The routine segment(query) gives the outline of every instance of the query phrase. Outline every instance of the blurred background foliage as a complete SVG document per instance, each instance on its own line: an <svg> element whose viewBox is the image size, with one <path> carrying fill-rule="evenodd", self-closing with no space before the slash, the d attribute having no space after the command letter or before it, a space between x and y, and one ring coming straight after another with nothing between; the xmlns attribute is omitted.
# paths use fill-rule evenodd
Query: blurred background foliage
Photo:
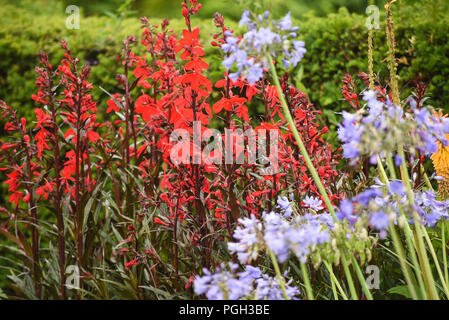
<svg viewBox="0 0 449 320"><path fill-rule="evenodd" d="M335 12L342 6L346 7L350 12L363 13L366 7L365 0L316 0L312 1L308 0L264 0L263 5L272 11L275 15L284 14L288 11L291 11L293 16L300 17L308 12L312 12L319 16L324 16L331 12ZM143 15L155 17L174 18L179 17L179 11L174 9L179 7L180 0L134 0L132 6L132 10L140 16ZM247 5L249 1L225 0L205 0L200 2L204 5L198 16L202 18L208 18L218 11L228 18L238 20L241 14L236 6L240 5L240 10ZM71 4L78 5L84 9L85 14L90 15L95 15L102 14L107 11L111 12L124 3L124 0L91 1L87 0L63 0L64 7ZM384 2L378 0L375 2L380 5Z"/></svg>

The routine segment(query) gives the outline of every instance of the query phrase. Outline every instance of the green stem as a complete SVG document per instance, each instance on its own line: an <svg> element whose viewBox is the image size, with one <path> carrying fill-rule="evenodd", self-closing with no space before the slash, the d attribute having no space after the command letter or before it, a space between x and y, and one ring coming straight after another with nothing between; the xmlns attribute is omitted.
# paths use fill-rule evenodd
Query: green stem
<svg viewBox="0 0 449 320"><path fill-rule="evenodd" d="M331 266L327 261L323 261L323 262L327 269L330 275L332 282L332 284L335 284L344 300L348 300L348 298L339 282L334 273ZM335 293L334 291L334 295L335 297Z"/></svg>
<svg viewBox="0 0 449 320"><path fill-rule="evenodd" d="M423 297L423 299L427 299L426 288L422 274L422 268L418 260L415 250L417 250L417 246L413 236L413 233L408 223L404 224L404 232L408 248L410 248L408 251L411 257L415 274L419 284L421 294ZM393 164L392 158L389 154L387 157L387 164L389 168L392 178L396 180L396 174L395 167ZM402 209L400 209L400 213L406 220L407 218ZM403 157L403 164L405 160ZM403 252L405 250L402 248ZM402 247L402 243L401 244Z"/></svg>
<svg viewBox="0 0 449 320"><path fill-rule="evenodd" d="M273 80L278 92L279 97L283 110L284 116L288 123L302 155L310 172L312 175L313 179L316 184L330 214L331 214L335 221L337 221L334 208L319 176L312 162L308 153L298 132L291 114L284 96L274 64L271 56L267 54L267 59L270 65L270 69Z"/></svg>
<svg viewBox="0 0 449 320"><path fill-rule="evenodd" d="M409 269L406 262L406 258L405 251L403 247L397 232L395 226L391 225L390 228L390 232L392 236L393 242L394 247L399 259L400 264L410 293L412 297L412 299L417 300L418 298L415 287L412 280ZM420 282L422 288L423 287L422 278ZM425 296L425 289L421 290ZM414 250L413 248L412 246L412 250Z"/></svg>
<svg viewBox="0 0 449 320"><path fill-rule="evenodd" d="M404 224L404 232L406 239L407 245L409 249L409 253L411 257L415 274L419 284L421 294L423 297L423 299L427 299L427 296L425 282L422 275L422 268L420 264L417 256L415 250L417 251L417 245L413 236L413 233L408 223ZM391 155L387 155L387 164L389 168L392 178L396 180L396 174L395 167L393 163ZM400 209L401 215L406 219L407 219L402 209ZM402 161L401 165L405 163L405 159L403 154L402 156ZM402 247L402 243L400 243L401 247ZM402 251L405 252L403 248Z"/></svg>
<svg viewBox="0 0 449 320"><path fill-rule="evenodd" d="M290 299L286 291L285 282L285 281L282 275L276 258L272 250L271 250L267 248L267 250L269 254L274 268L279 281L279 284L284 295L285 300L290 300Z"/></svg>
<svg viewBox="0 0 449 320"><path fill-rule="evenodd" d="M332 277L331 278L331 286L333 294L334 300L339 300L338 295L336 288L335 282L334 281Z"/></svg>
<svg viewBox="0 0 449 320"><path fill-rule="evenodd" d="M370 28L368 34L368 60L369 80L369 86L371 90L374 90L374 76L373 55L373 43L374 33L373 28ZM374 0L370 0L368 5L374 5Z"/></svg>
<svg viewBox="0 0 449 320"><path fill-rule="evenodd" d="M423 235L422 226L418 215L414 209L413 211L413 218L415 223L416 239L417 250L422 260L424 269L423 272L424 278L428 286L430 298L433 299L439 299L431 269L425 246L423 240ZM412 188L410 183L410 179L407 167L403 146L399 144L398 150L398 154L403 160L401 166L402 179L408 194L409 200L412 208L414 204L414 196Z"/></svg>
<svg viewBox="0 0 449 320"><path fill-rule="evenodd" d="M350 272L346 258L344 254L342 254L341 259L341 260L343 267L344 272L347 279L348 285L351 295L352 300L358 300L357 292L356 292L354 284L351 273Z"/></svg>
<svg viewBox="0 0 449 320"><path fill-rule="evenodd" d="M444 273L445 281L447 286L449 287L449 279L447 259L446 252L446 243L445 236L446 238L445 231L445 223L447 223L443 220L441 221L442 235L442 253L443 257Z"/></svg>
<svg viewBox="0 0 449 320"><path fill-rule="evenodd" d="M407 263L405 252L402 243L394 225L390 225L390 231L397 256L398 256L401 268L411 295L414 300L418 299L418 298L414 284L414 281L412 281L411 273ZM384 168L381 160L379 156L377 157L378 163L378 167L381 174L382 178L387 186L389 186L389 180ZM391 157L387 157L387 163L389 167L392 178L395 179L396 175L392 164ZM415 247L413 245L411 248ZM413 249L413 254L415 250Z"/></svg>
<svg viewBox="0 0 449 320"><path fill-rule="evenodd" d="M397 178L394 164L393 163L392 157L390 155L386 157L387 163L387 165L390 172L391 178L394 180L398 179ZM380 160L380 158L377 159Z"/></svg>
<svg viewBox="0 0 449 320"><path fill-rule="evenodd" d="M366 280L359 266L358 265L354 255L352 255L351 258L353 264L360 283L365 294L368 300L373 300L373 297L366 283Z"/></svg>
<svg viewBox="0 0 449 320"><path fill-rule="evenodd" d="M288 123L302 155L310 172L312 175L313 179L316 184L329 212L333 216L334 221L338 221L337 217L336 217L334 208L327 193L321 180L313 164L296 127L283 93L275 67L271 56L267 55L267 59L270 65L270 69L273 80L278 92L279 97L283 110L284 116ZM348 283L355 293L355 289L349 268L345 273L348 278ZM346 269L349 267L345 264L344 268Z"/></svg>
<svg viewBox="0 0 449 320"><path fill-rule="evenodd" d="M301 271L304 282L305 287L306 289L308 300L314 300L313 292L312 289L306 266L305 265L303 262L300 262Z"/></svg>
<svg viewBox="0 0 449 320"><path fill-rule="evenodd" d="M443 287L443 289L445 293L447 298L449 299L449 290L442 272L437 256L430 238L428 235L427 230L426 232L425 228L423 233L430 250L430 252L434 261L436 269Z"/></svg>
<svg viewBox="0 0 449 320"><path fill-rule="evenodd" d="M421 163L420 165L420 169L423 176L423 178L428 188L432 191L434 191L434 190L430 181L427 174L426 173L423 165Z"/></svg>

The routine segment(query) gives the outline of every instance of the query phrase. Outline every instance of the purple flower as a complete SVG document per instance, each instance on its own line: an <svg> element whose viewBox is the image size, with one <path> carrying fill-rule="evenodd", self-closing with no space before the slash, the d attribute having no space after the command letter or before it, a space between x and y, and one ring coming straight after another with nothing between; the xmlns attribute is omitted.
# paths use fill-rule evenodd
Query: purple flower
<svg viewBox="0 0 449 320"><path fill-rule="evenodd" d="M226 37L226 42L221 45L221 47L225 53L229 53L236 52L238 49L238 39L233 37L232 35Z"/></svg>
<svg viewBox="0 0 449 320"><path fill-rule="evenodd" d="M371 155L369 159L369 163L373 165L376 165L378 161L378 155L376 154L372 154L374 155Z"/></svg>
<svg viewBox="0 0 449 320"><path fill-rule="evenodd" d="M405 194L404 190L404 186L402 182L398 180L395 180L390 182L390 191L394 194L401 196L402 196Z"/></svg>
<svg viewBox="0 0 449 320"><path fill-rule="evenodd" d="M258 267L254 267L250 265L247 265L245 271L241 273L239 273L239 275L241 278L252 279L256 279L261 277L262 275L262 273Z"/></svg>
<svg viewBox="0 0 449 320"><path fill-rule="evenodd" d="M376 91L371 90L367 90L363 92L363 99L364 101L368 101L377 100L377 95Z"/></svg>
<svg viewBox="0 0 449 320"><path fill-rule="evenodd" d="M430 114L427 109L423 108L424 109L416 109L415 112L415 118L418 124L423 125L427 125L428 123L428 119L430 115Z"/></svg>
<svg viewBox="0 0 449 320"><path fill-rule="evenodd" d="M272 212L263 216L265 227L265 232L264 239L266 244L273 252L277 257L280 262L286 261L291 252L302 261L305 262L308 256L311 252L311 248L324 243L330 241L330 235L326 225L319 220L316 220L310 217L298 217L292 222L288 222L276 213Z"/></svg>
<svg viewBox="0 0 449 320"><path fill-rule="evenodd" d="M235 82L239 79L240 75L241 74L237 72L235 73L230 73L229 76L230 79Z"/></svg>
<svg viewBox="0 0 449 320"><path fill-rule="evenodd" d="M262 300L284 300L285 298L283 292L280 287L278 278L269 277L266 275L262 275L264 276L256 280L256 284L257 286L255 291L257 299ZM291 300L297 300L296 296L301 292L295 287L290 286L291 280L287 283L286 289L287 295Z"/></svg>
<svg viewBox="0 0 449 320"><path fill-rule="evenodd" d="M263 69L258 65L252 65L248 70L247 81L252 85L263 78Z"/></svg>
<svg viewBox="0 0 449 320"><path fill-rule="evenodd" d="M319 210L323 209L322 202L321 200L315 197L312 197L306 196L304 200L303 199L304 206L308 207L315 211L319 211Z"/></svg>
<svg viewBox="0 0 449 320"><path fill-rule="evenodd" d="M264 45L270 45L274 43L278 43L282 42L278 34L274 33L270 28L260 28L259 30L246 33L243 38L245 39L243 40L252 40L254 49L259 50L261 50Z"/></svg>
<svg viewBox="0 0 449 320"><path fill-rule="evenodd" d="M291 64L291 62L290 61L286 59L282 59L283 66L286 68L288 68Z"/></svg>
<svg viewBox="0 0 449 320"><path fill-rule="evenodd" d="M357 114L351 114L347 112L343 111L343 122L339 125L338 132L338 137L343 143L343 156L348 159L356 160L360 154L360 140L363 133L365 129L363 125L357 124L358 116Z"/></svg>
<svg viewBox="0 0 449 320"><path fill-rule="evenodd" d="M399 167L400 165L401 167L402 162L402 158L398 155L396 155L395 158L395 165Z"/></svg>
<svg viewBox="0 0 449 320"><path fill-rule="evenodd" d="M449 219L449 200L443 201L437 200L437 194L433 191L426 191L415 194L415 209L421 218L423 224L429 227L434 227L440 219Z"/></svg>
<svg viewBox="0 0 449 320"><path fill-rule="evenodd" d="M445 146L449 144L449 142L446 138L446 134L449 133L449 124L448 119L435 115L431 115L429 111L425 108L419 109L414 107L414 114L418 127L416 131L416 136L420 137L422 142L421 145L417 146L420 151L425 154L430 154L435 153L438 149L437 140Z"/></svg>
<svg viewBox="0 0 449 320"><path fill-rule="evenodd" d="M284 67L296 66L302 59L306 51L304 41L291 41L290 37L297 37L296 31L298 27L292 27L291 16L289 12L279 23L275 23L270 27L268 22L269 16L269 12L259 15L255 22L251 20L249 11L245 11L242 15L240 22L240 26L246 25L248 30L239 41L229 33L226 34L226 42L221 46L224 52L230 54L223 62L223 66L229 71L235 63L237 66L237 71L229 74L232 80L236 80L241 76L246 77L249 83L253 84L263 78L263 70L270 68L267 56L274 57L280 53L285 53L282 57Z"/></svg>
<svg viewBox="0 0 449 320"><path fill-rule="evenodd" d="M237 253L238 258L241 263L245 263L249 260L254 259L257 255L257 251L252 250L257 245L259 241L258 234L262 232L263 227L261 222L252 215L250 218L245 218L237 220L243 226L238 226L234 232L234 238L239 242L228 242L228 248L231 253Z"/></svg>
<svg viewBox="0 0 449 320"><path fill-rule="evenodd" d="M278 197L277 202L278 208L279 208L284 212L284 216L285 218L289 218L291 215L293 211L292 208L292 202L289 201L287 197L283 196L285 197Z"/></svg>
<svg viewBox="0 0 449 320"><path fill-rule="evenodd" d="M376 228L378 230L383 230L388 228L389 224L389 216L382 211L378 211L380 212L373 212L370 216L370 224Z"/></svg>
<svg viewBox="0 0 449 320"><path fill-rule="evenodd" d="M410 153L414 156L417 150L424 154L431 154L437 151L439 142L445 145L449 145L449 141L445 136L449 129L449 120L432 114L425 108L417 109L415 104L411 103L413 113L404 111L403 107L394 104L388 98L385 103L377 99L378 92L366 89L363 93L363 100L367 101L367 107L360 110L353 114L343 113L343 121L338 130L338 136L343 145L343 156L351 160L350 164L355 165L361 155L368 156L373 162L377 155L394 153L398 146L407 146ZM402 161L400 157L395 158L396 165L400 165Z"/></svg>
<svg viewBox="0 0 449 320"><path fill-rule="evenodd" d="M252 60L248 60L248 58L246 52L243 50L237 50L234 55L238 70L241 71L243 68L251 66Z"/></svg>
<svg viewBox="0 0 449 320"><path fill-rule="evenodd" d="M340 207L340 211L345 217L349 216L353 214L353 210L354 210L352 202L346 199L345 199L341 202Z"/></svg>
<svg viewBox="0 0 449 320"><path fill-rule="evenodd" d="M304 41L292 41L293 46L293 50L290 54L291 60L292 65L295 66L301 61L304 55L307 51L305 48L305 44Z"/></svg>
<svg viewBox="0 0 449 320"><path fill-rule="evenodd" d="M370 201L376 197L378 197L382 196L382 191L376 188L372 188L363 192L356 196L356 201L360 203L361 205L366 206L368 205Z"/></svg>
<svg viewBox="0 0 449 320"><path fill-rule="evenodd" d="M343 145L343 157L347 158L348 159L352 159L357 158L360 154L360 152L358 148L358 144L354 141L352 141Z"/></svg>
<svg viewBox="0 0 449 320"><path fill-rule="evenodd" d="M232 272L226 271L223 264L214 275L208 269L203 269L203 276L197 278L194 282L194 290L197 295L204 295L210 300L222 300L226 299L230 300L249 299L247 298L262 300L283 300L285 298L277 277L274 278L262 273L258 267L247 265L244 271L239 273L235 273L235 269L231 268ZM300 292L296 287L290 286L291 280L287 283L285 288L289 299L296 299Z"/></svg>
<svg viewBox="0 0 449 320"><path fill-rule="evenodd" d="M288 12L286 16L281 19L278 24L279 28L282 30L290 30L292 26L291 16L291 12Z"/></svg>
<svg viewBox="0 0 449 320"><path fill-rule="evenodd" d="M224 60L223 60L222 64L225 68L229 70L235 62L235 56L233 55L231 55L228 57Z"/></svg>
<svg viewBox="0 0 449 320"><path fill-rule="evenodd" d="M250 12L247 10L245 10L242 15L241 17L241 21L240 19L239 23L240 28L241 26L250 24L253 21L250 18Z"/></svg>
<svg viewBox="0 0 449 320"><path fill-rule="evenodd" d="M346 199L345 199L340 203L340 207L336 214L338 220L342 221L345 219L347 219L350 226L354 225L358 218L358 217L353 214L354 212L354 207L351 201Z"/></svg>

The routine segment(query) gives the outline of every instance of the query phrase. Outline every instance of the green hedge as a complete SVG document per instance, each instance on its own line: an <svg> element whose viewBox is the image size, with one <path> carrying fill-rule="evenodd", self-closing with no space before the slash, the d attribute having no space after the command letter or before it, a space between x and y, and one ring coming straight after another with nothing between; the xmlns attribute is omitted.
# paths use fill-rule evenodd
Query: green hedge
<svg viewBox="0 0 449 320"><path fill-rule="evenodd" d="M313 101L325 108L335 109L339 110L341 106L337 101L341 87L341 80L345 73L356 75L359 71L367 71L367 31L365 25L365 17L357 15L350 15L346 10L341 9L338 14L330 14L326 19L310 18L302 26L308 51L302 63L304 67L304 81ZM410 13L411 8L395 13L395 31L397 51L396 56L399 62L398 69L402 87L406 91L413 86L418 79L428 84L432 100L436 106L445 108L449 111L445 104L449 97L449 15L440 16L436 21L431 17L413 17ZM385 61L387 52L387 48L385 36L385 26L382 22L379 30L375 31L374 68L381 80L388 80L388 73Z"/></svg>
<svg viewBox="0 0 449 320"><path fill-rule="evenodd" d="M0 22L0 99L4 100L10 105L18 109L21 114L27 116L31 113L35 105L30 96L36 91L34 83L36 77L34 69L38 62L37 53L42 50L48 54L53 64L57 64L63 57L63 51L60 46L61 39L66 39L74 55L80 58L82 62L96 63L92 68L91 82L95 85L94 94L97 98L104 97L104 93L99 89L99 85L107 90L114 91L116 85L115 74L122 72L122 66L115 61L121 51L123 40L130 35L135 35L140 38L141 31L139 18L130 18L122 20L108 17L81 17L80 30L70 30L65 27L66 16L61 13L45 12L38 15L28 9L6 4L0 8L0 14L2 18ZM210 38L207 30L211 30L213 26L212 20L198 21L193 22L201 27L203 37ZM183 19L171 20L171 27L179 31L184 25ZM138 54L143 54L141 46L136 46ZM151 21L157 24L161 21Z"/></svg>
<svg viewBox="0 0 449 320"><path fill-rule="evenodd" d="M61 6L43 11L36 15L36 8L25 6L19 7L0 0L0 13L2 17L0 21L0 98L17 108L26 116L31 112L34 106L30 98L35 91L34 82L35 76L34 71L38 51L46 51L54 64L63 57L59 44L61 39L67 39L75 55L86 61L99 61L92 69L92 81L96 87L93 94L98 98L102 98L105 94L97 87L101 86L110 91L115 89L115 75L121 72L121 67L115 60L120 51L123 39L129 35L141 36L140 22L137 18L115 19L108 17L81 17L81 30L68 30L65 26L65 16ZM314 103L321 108L338 111L342 108L340 89L343 76L347 73L356 74L367 69L366 65L367 47L367 33L364 16L349 13L344 9L340 9L338 13L331 14L324 18L309 16L296 22L301 26L301 37L306 41L307 53L301 65L304 69L301 81ZM399 12L395 11L395 26L401 83L405 87L410 87L414 81L419 79L429 83L429 89L436 106L445 107L445 103L449 98L449 35L449 14L444 10L438 12L438 18L430 9L422 8L426 14L417 15L416 7L403 7ZM380 23L382 28L375 33L375 70L383 80L388 76L384 60L387 52L384 31L384 24ZM212 19L196 20L193 24L200 25L203 39L209 40L215 29ZM218 55L208 54L212 81L218 79L222 71ZM184 27L183 19L170 20L172 28L178 31ZM205 43L208 52L216 50Z"/></svg>

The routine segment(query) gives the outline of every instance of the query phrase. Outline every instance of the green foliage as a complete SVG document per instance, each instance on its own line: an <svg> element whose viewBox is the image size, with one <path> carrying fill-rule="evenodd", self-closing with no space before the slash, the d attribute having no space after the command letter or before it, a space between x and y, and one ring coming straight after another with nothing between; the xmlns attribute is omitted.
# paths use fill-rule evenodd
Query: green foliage
<svg viewBox="0 0 449 320"><path fill-rule="evenodd" d="M304 69L304 75L303 82L311 96L311 100L324 108L339 110L345 105L337 102L341 88L341 80L345 73L350 73L355 76L361 71L367 70L367 30L365 26L365 17L354 14L349 14L347 10L341 8L339 13L329 15L326 19L310 17L302 24L302 31L308 52L302 62ZM425 17L411 21L403 15L396 14L395 22L396 44L396 55L401 83L404 89L412 88L418 81L425 81L429 86L429 92L437 106L444 106L444 102L449 98L448 84L449 59L446 54L448 50L447 36L449 29L447 15L438 20L436 25ZM384 20L382 16L380 30L375 31L374 58L374 70L381 79L388 79L387 67L382 63L386 57L387 50Z"/></svg>
<svg viewBox="0 0 449 320"><path fill-rule="evenodd" d="M3 4L0 9L1 18L0 25L0 98L17 109L21 116L29 116L33 111L35 105L30 96L36 93L34 82L36 77L34 69L38 62L37 54L42 50L48 54L53 64L57 64L63 57L63 52L60 47L60 40L66 39L75 55L84 63L92 64L92 82L95 86L94 97L98 102L107 96L98 88L101 86L109 91L114 91L116 84L115 75L122 72L122 66L115 60L121 53L123 40L130 35L140 36L140 21L136 18L85 17L81 16L80 30L68 30L65 25L67 15L43 12L40 16L27 9L8 4ZM210 38L209 32L213 26L212 20L202 21L194 20L195 25L199 25L205 38ZM174 30L179 31L185 26L183 19L172 19L170 25ZM151 22L160 23L159 19ZM143 54L143 52L136 52L136 54Z"/></svg>
<svg viewBox="0 0 449 320"><path fill-rule="evenodd" d="M203 19L209 18L217 11L229 18L239 19L242 11L250 5L256 3L271 11L276 16L284 14L288 11L292 12L293 16L300 17L308 12L312 12L320 16L324 16L331 12L337 11L340 7L344 6L351 12L363 14L368 4L368 0L363 1L359 0L269 0L247 1L249 0L224 0L220 1L212 0L202 0L203 7L199 13L199 17ZM179 16L179 12L172 8L179 8L180 4L183 0L127 0L132 2L130 7L133 15L144 15L154 17L160 17L175 18ZM86 15L100 15L106 12L111 12L127 1L121 0L91 1L86 0L60 0L64 6L73 5L77 5L81 7ZM376 0L375 2L378 6L382 6L385 0Z"/></svg>
<svg viewBox="0 0 449 320"><path fill-rule="evenodd" d="M122 69L115 59L120 54L122 41L129 35L140 35L140 22L136 17L126 18L119 14L109 17L81 16L81 30L68 30L65 26L65 16L61 5L35 15L35 7L24 0L15 5L3 3L0 9L2 16L0 23L0 97L11 105L20 109L23 115L32 113L33 103L30 98L34 91L35 68L38 51L47 51L54 64L62 58L59 44L61 39L67 39L74 53L86 62L96 64L92 68L92 81L96 87L94 91L95 99L104 98L104 94L97 86L101 86L112 92L116 83L114 77ZM305 41L308 52L301 64L303 71L301 78L301 83L317 106L335 111L340 111L344 104L339 102L342 77L347 73L355 75L359 72L367 70L367 33L364 16L350 13L344 8L337 13L329 14L325 19L309 14L297 22L301 27L301 36ZM441 11L432 11L433 6L430 4L421 11L426 13L418 17L416 5L408 7L402 6L399 12L395 12L395 30L396 34L398 67L402 85L410 89L418 79L427 83L436 106L442 106L449 98L449 63L447 34L449 34L449 15ZM381 79L387 79L387 70L383 63L387 53L384 29L384 17L381 17L381 28L375 32L374 69ZM194 23L200 25L203 38L208 39L215 30L211 12L208 18ZM223 70L219 57L208 54L212 80L219 77ZM183 18L171 19L171 27L177 31L184 27ZM151 18L151 23L159 23L161 18ZM216 50L205 43L207 51ZM225 16L227 24L236 25Z"/></svg>

